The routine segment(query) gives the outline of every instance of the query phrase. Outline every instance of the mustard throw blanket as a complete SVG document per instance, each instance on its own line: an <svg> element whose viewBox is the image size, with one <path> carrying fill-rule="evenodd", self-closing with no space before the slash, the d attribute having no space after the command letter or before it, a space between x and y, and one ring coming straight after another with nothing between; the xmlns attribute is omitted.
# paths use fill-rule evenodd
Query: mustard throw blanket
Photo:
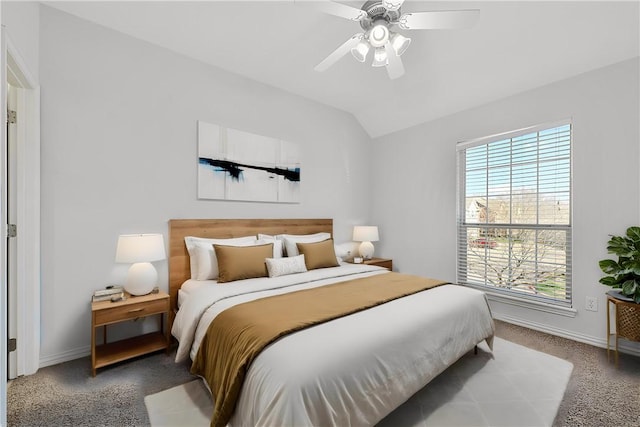
<svg viewBox="0 0 640 427"><path fill-rule="evenodd" d="M191 369L193 374L202 376L207 382L215 400L214 414L211 423L211 427L224 427L229 421L235 408L246 373L251 363L266 346L283 336L299 330L347 315L446 283L438 280L397 273L388 273L270 297L236 305L220 313L211 323L199 349Z"/></svg>

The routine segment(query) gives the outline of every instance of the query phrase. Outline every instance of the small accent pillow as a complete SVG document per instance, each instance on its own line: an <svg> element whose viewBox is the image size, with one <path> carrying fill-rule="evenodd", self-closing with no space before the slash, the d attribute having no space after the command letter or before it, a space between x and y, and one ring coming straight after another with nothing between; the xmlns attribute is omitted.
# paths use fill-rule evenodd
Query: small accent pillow
<svg viewBox="0 0 640 427"><path fill-rule="evenodd" d="M335 252L333 238L319 242L313 243L297 243L297 248L299 252L305 256L305 263L308 270L331 267L335 267L339 266Z"/></svg>
<svg viewBox="0 0 640 427"><path fill-rule="evenodd" d="M326 232L321 232L313 234L305 235L281 235L284 241L286 256L290 257L299 255L298 249L296 245L298 243L313 243L317 242L324 241L331 238L331 234Z"/></svg>
<svg viewBox="0 0 640 427"><path fill-rule="evenodd" d="M265 263L265 259L273 256L273 244L268 244L242 247L236 246L213 245L214 250L218 261L219 276L218 277L218 283L224 283L239 280L260 277L266 277L268 274Z"/></svg>
<svg viewBox="0 0 640 427"><path fill-rule="evenodd" d="M307 270L304 255L299 255L294 257L272 258L266 258L265 262L267 267L269 277L275 277L297 273L306 272Z"/></svg>

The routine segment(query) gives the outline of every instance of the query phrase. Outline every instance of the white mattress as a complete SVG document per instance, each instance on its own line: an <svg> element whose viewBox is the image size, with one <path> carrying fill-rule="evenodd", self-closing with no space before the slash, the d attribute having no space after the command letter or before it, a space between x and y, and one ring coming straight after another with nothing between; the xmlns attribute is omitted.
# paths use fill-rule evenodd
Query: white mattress
<svg viewBox="0 0 640 427"><path fill-rule="evenodd" d="M231 425L372 425L383 418L479 342L487 338L490 344L493 336L493 324L484 293L475 290L453 285L445 285L306 329L287 336L270 345L254 360L247 374ZM189 295L178 312L172 332L179 340L178 361L195 354L210 322L221 311L236 304L267 296L375 274L386 274L387 270L371 266L350 265L270 279L252 279L225 285L203 286L189 290Z"/></svg>

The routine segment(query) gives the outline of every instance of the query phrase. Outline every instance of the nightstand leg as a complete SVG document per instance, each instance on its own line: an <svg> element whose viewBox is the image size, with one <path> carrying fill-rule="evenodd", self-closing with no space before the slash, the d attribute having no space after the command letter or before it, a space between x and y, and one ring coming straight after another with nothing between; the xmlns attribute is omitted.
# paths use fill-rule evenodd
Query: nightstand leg
<svg viewBox="0 0 640 427"><path fill-rule="evenodd" d="M95 340L96 336L96 328L92 326L91 343L91 354L92 372L92 376L95 377L96 375L96 344Z"/></svg>
<svg viewBox="0 0 640 427"><path fill-rule="evenodd" d="M166 348L165 352L168 356L169 354L169 333L168 328L166 331L165 329L165 325L164 318L165 314L160 314L160 332L164 335L166 344ZM167 319L167 326L168 324L168 318L169 314L168 312L166 313Z"/></svg>
<svg viewBox="0 0 640 427"><path fill-rule="evenodd" d="M609 363L610 361L610 339L611 335L610 326L610 304L611 304L609 300L607 300L607 358Z"/></svg>

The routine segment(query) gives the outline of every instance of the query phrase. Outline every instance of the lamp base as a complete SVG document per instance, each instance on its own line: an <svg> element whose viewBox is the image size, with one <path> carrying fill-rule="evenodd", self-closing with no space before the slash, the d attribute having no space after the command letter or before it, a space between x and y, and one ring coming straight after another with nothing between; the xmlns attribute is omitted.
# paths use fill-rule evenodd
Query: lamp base
<svg viewBox="0 0 640 427"><path fill-rule="evenodd" d="M374 251L374 246L371 242L365 241L360 244L359 248L359 252L361 256L365 259L370 259L373 257Z"/></svg>
<svg viewBox="0 0 640 427"><path fill-rule="evenodd" d="M139 263L135 263L129 268L126 282L124 288L129 294L139 296L149 294L157 284L158 276L156 269L150 262L143 262Z"/></svg>

